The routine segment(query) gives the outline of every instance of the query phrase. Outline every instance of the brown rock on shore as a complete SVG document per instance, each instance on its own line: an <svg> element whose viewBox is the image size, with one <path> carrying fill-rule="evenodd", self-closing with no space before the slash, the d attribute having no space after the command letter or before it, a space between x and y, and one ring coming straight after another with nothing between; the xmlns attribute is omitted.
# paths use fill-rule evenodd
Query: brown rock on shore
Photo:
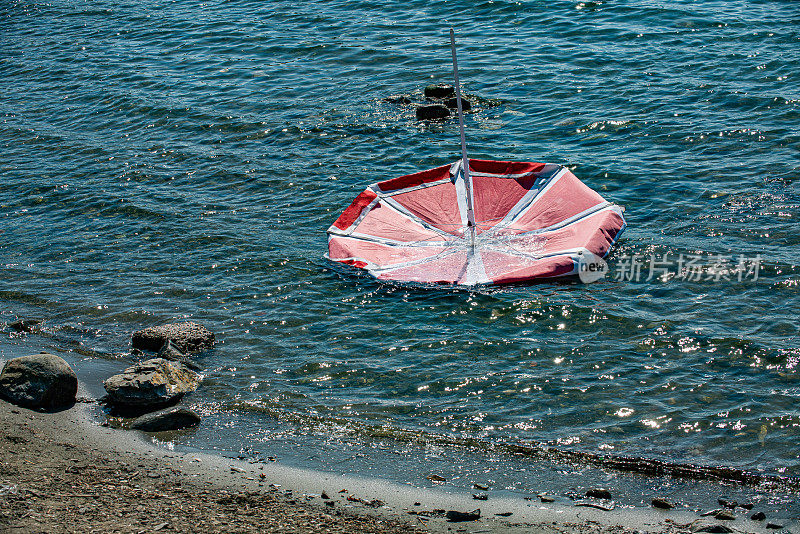
<svg viewBox="0 0 800 534"><path fill-rule="evenodd" d="M203 326L193 322L184 322L150 327L134 332L132 336L132 344L133 348L158 352L168 340L178 345L184 350L191 352L197 352L211 348L215 341L215 335Z"/></svg>
<svg viewBox="0 0 800 534"><path fill-rule="evenodd" d="M195 390L199 384L199 376L179 363L160 358L156 358L135 364L128 368L122 373L108 378L103 384L111 403L124 408L155 408L179 400L184 394Z"/></svg>

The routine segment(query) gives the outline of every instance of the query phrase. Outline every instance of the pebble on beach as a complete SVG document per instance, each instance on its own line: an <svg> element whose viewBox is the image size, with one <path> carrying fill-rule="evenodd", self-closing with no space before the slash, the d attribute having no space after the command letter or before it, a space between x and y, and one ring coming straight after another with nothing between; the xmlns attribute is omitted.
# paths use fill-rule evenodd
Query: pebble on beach
<svg viewBox="0 0 800 534"><path fill-rule="evenodd" d="M475 521L479 519L481 513L480 509L476 509L471 512L463 512L452 510L446 512L445 516L448 522L458 522Z"/></svg>
<svg viewBox="0 0 800 534"><path fill-rule="evenodd" d="M134 332L132 336L132 347L138 349L156 352L169 340L179 345L182 349L189 352L197 352L211 348L215 341L215 335L203 326L193 322L184 322L150 327Z"/></svg>
<svg viewBox="0 0 800 534"><path fill-rule="evenodd" d="M192 410L182 407L173 407L137 417L131 424L129 428L149 432L154 432L178 430L195 426L201 422L200 416Z"/></svg>
<svg viewBox="0 0 800 534"><path fill-rule="evenodd" d="M0 374L0 396L17 405L33 409L56 410L74 404L78 386L77 376L66 361L58 356L46 353L14 358L8 361Z"/></svg>
<svg viewBox="0 0 800 534"><path fill-rule="evenodd" d="M123 373L115 375L107 379L104 384L110 402L124 408L154 408L168 404L181 398L184 394L195 390L199 384L199 376L182 365L162 358L157 358L138 363L126 369Z"/></svg>

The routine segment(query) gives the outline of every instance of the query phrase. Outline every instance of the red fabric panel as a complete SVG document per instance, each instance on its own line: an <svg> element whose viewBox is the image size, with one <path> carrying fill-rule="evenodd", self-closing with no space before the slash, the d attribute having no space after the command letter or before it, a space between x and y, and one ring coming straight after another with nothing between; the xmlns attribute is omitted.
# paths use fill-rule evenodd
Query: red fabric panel
<svg viewBox="0 0 800 534"><path fill-rule="evenodd" d="M482 253L485 269L487 274L494 284L504 284L529 281L539 278L552 278L573 274L575 266L573 260L568 256L558 256L547 258L534 262L511 255L487 251ZM496 269L496 265L504 267Z"/></svg>
<svg viewBox="0 0 800 534"><path fill-rule="evenodd" d="M394 195L392 198L416 216L427 222L435 227L455 235L462 235L463 229L457 201L455 185L449 181L443 184Z"/></svg>
<svg viewBox="0 0 800 534"><path fill-rule="evenodd" d="M449 178L450 165L443 166L412 174L403 176L377 183L381 190L385 192L398 190L416 186L438 180Z"/></svg>
<svg viewBox="0 0 800 534"><path fill-rule="evenodd" d="M377 278L382 279L410 282L452 284L457 283L465 270L465 266L467 261L467 254L465 250L456 252L434 260L420 264L401 268L385 273L381 273Z"/></svg>
<svg viewBox="0 0 800 534"><path fill-rule="evenodd" d="M379 267L385 267L402 263L431 257L445 250L444 246L418 247L407 247L387 245L344 236L332 236L329 240L329 256L332 260L349 263L343 260L350 258L368 261Z"/></svg>
<svg viewBox="0 0 800 534"><path fill-rule="evenodd" d="M487 160L482 160L470 159L469 164L471 171L496 174L521 174L531 172L537 172L544 168L545 163L523 162L514 162Z"/></svg>
<svg viewBox="0 0 800 534"><path fill-rule="evenodd" d="M527 231L545 228L563 221L603 202L604 198L584 184L568 170L558 181L536 199L535 203L514 222L509 228L521 231Z"/></svg>
<svg viewBox="0 0 800 534"><path fill-rule="evenodd" d="M622 219L616 212L608 210L595 213L578 222L557 230L543 233L537 236L544 240L544 246L539 254L551 254L567 249L582 247L601 257L605 255L622 227L624 223Z"/></svg>
<svg viewBox="0 0 800 534"><path fill-rule="evenodd" d="M379 202L370 211L359 224L356 229L359 233L406 242L429 241L443 241L444 239L441 235L425 227L419 223Z"/></svg>
<svg viewBox="0 0 800 534"><path fill-rule="evenodd" d="M369 189L364 191L356 197L349 207L342 212L333 225L341 230L345 230L350 227L355 220L359 217L363 209L369 205L378 195Z"/></svg>
<svg viewBox="0 0 800 534"><path fill-rule="evenodd" d="M472 176L475 220L479 231L484 231L492 227L502 220L508 213L531 188L536 180L535 176L527 177L520 180L514 179Z"/></svg>

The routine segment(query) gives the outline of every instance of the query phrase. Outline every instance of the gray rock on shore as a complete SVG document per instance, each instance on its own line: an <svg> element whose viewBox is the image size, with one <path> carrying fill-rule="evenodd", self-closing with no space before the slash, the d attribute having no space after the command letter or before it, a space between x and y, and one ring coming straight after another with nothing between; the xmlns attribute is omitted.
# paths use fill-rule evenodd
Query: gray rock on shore
<svg viewBox="0 0 800 534"><path fill-rule="evenodd" d="M137 417L131 424L129 428L149 432L155 432L177 430L195 426L199 424L201 420L200 416L193 411L189 409L181 407L173 407Z"/></svg>
<svg viewBox="0 0 800 534"><path fill-rule="evenodd" d="M8 361L0 374L0 396L17 405L29 408L50 410L54 410L72 405L75 401L78 385L77 376L65 360L58 356L46 353L20 357Z"/></svg>
<svg viewBox="0 0 800 534"><path fill-rule="evenodd" d="M167 405L178 400L185 394L195 390L199 384L199 376L179 363L160 358L154 358L137 364L126 369L123 373L110 377L103 383L110 402L120 407L136 409L153 408Z"/></svg>
<svg viewBox="0 0 800 534"><path fill-rule="evenodd" d="M202 325L190 322L184 322L150 327L134 332L132 336L132 344L133 348L158 352L168 340L180 346L184 351L197 352L211 348L215 340L215 335Z"/></svg>

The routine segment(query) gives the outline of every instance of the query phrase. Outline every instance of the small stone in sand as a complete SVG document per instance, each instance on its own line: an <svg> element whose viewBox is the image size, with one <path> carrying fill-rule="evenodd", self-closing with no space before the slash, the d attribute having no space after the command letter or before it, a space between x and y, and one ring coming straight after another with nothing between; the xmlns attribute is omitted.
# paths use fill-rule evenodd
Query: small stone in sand
<svg viewBox="0 0 800 534"><path fill-rule="evenodd" d="M781 524L780 524L772 522L769 522L766 524L766 528L769 529L782 529L785 527Z"/></svg>
<svg viewBox="0 0 800 534"><path fill-rule="evenodd" d="M448 522L456 522L475 521L480 519L480 509L476 509L471 512L463 512L451 510L446 512L445 516Z"/></svg>
<svg viewBox="0 0 800 534"><path fill-rule="evenodd" d="M484 494L473 494L472 497L475 500L481 500L485 501L488 500L488 495Z"/></svg>
<svg viewBox="0 0 800 534"><path fill-rule="evenodd" d="M721 510L713 516L719 520L735 520L736 518L732 513L726 510Z"/></svg>
<svg viewBox="0 0 800 534"><path fill-rule="evenodd" d="M766 519L766 514L765 516L764 512L760 511L756 512L750 516L750 519L757 521L762 521Z"/></svg>

